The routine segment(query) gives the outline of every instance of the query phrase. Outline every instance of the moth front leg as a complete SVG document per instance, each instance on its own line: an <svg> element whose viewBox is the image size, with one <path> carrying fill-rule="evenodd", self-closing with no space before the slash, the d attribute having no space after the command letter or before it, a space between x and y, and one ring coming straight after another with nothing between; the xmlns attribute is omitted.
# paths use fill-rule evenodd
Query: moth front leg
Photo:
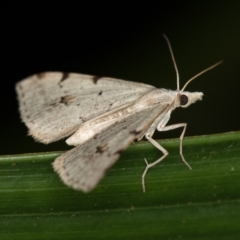
<svg viewBox="0 0 240 240"><path fill-rule="evenodd" d="M180 136L180 155L182 159L182 160L187 166L191 171L192 169L191 167L185 159L182 152L182 146L183 140L185 133L187 125L187 123L181 123L179 124L175 124L167 126L162 127L160 126L157 127L157 130L160 131L167 131L183 127L183 130Z"/></svg>

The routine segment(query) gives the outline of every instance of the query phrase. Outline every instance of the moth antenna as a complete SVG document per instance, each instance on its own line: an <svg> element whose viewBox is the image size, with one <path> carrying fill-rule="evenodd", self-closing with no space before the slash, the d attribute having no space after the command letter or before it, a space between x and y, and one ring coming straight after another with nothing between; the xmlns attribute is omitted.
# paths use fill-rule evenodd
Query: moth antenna
<svg viewBox="0 0 240 240"><path fill-rule="evenodd" d="M177 80L177 89L178 91L180 87L179 86L179 82L180 82L179 78L179 74L176 62L174 56L170 42L168 38L164 33L163 36L165 39L168 45L168 47L170 51L171 56L174 66L176 74Z"/></svg>
<svg viewBox="0 0 240 240"><path fill-rule="evenodd" d="M223 62L223 61L224 60L220 61L206 69L197 74L186 82L184 86L181 90L180 92L183 92L186 87L188 84L199 76L208 71L214 68L219 65Z"/></svg>

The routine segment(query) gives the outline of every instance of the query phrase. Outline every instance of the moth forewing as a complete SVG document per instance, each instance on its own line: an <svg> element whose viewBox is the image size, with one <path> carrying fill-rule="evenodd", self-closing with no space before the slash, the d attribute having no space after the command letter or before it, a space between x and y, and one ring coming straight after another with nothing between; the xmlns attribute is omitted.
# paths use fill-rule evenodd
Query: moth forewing
<svg viewBox="0 0 240 240"><path fill-rule="evenodd" d="M154 87L146 84L138 83L111 78L99 77L81 74L54 72L46 72L31 76L17 83L16 88L20 109L21 117L23 121L29 129L29 134L39 141L47 144L58 140L68 136L75 132L81 124L108 112L127 105L135 101Z"/></svg>

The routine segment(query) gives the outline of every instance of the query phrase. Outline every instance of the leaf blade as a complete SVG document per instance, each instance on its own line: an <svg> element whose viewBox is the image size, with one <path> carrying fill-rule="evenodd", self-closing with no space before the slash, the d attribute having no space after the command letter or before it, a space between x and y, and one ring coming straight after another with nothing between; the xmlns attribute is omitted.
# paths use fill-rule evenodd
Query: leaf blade
<svg viewBox="0 0 240 240"><path fill-rule="evenodd" d="M179 141L175 139L160 141L163 146L169 151L169 156L160 164L149 171L146 180L147 193L142 193L141 176L145 166L142 158L146 157L150 162L155 160L162 155L148 143L144 142L130 146L117 163L107 174L96 189L89 194L84 194L65 187L52 169L51 163L59 153L34 154L6 156L0 157L0 218L3 223L0 227L0 238L46 239L77 239L80 235L82 239L108 239L117 238L132 239L133 237L159 239L158 237L175 239L181 237L188 239L235 239L240 236L240 232L238 224L240 220L240 136L239 132L186 138L183 144L183 150L186 159L194 169L189 171L181 161L179 154Z"/></svg>

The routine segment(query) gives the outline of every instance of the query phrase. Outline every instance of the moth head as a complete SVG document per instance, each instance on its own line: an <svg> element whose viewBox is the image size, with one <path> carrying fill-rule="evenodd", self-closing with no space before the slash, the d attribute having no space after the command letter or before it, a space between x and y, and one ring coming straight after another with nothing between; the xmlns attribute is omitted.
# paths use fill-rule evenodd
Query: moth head
<svg viewBox="0 0 240 240"><path fill-rule="evenodd" d="M178 101L179 106L180 106L184 108L188 107L190 105L195 102L199 100L202 100L203 93L201 92L188 92L184 91L185 89L188 85L191 82L199 76L208 71L214 68L223 62L224 61L221 61L217 63L202 71L187 81L181 90L179 90L179 77L178 77L177 78L177 91L179 91L177 95L179 103ZM177 73L177 77L178 75Z"/></svg>
<svg viewBox="0 0 240 240"><path fill-rule="evenodd" d="M186 108L193 103L199 100L202 100L203 93L201 92L189 92L183 91L185 92L179 92L177 95L178 106L185 108Z"/></svg>
<svg viewBox="0 0 240 240"><path fill-rule="evenodd" d="M181 90L179 90L179 77L177 77L177 91L178 91L176 103L175 104L184 108L188 107L190 105L195 102L199 100L202 100L203 93L201 92L190 92L184 91L188 84L199 76L213 68L222 63L222 61L221 61L217 63L199 73L187 81Z"/></svg>
<svg viewBox="0 0 240 240"><path fill-rule="evenodd" d="M184 96L184 90L188 84L199 76L208 71L214 68L223 62L224 61L220 61L204 70L197 74L186 82L183 88L180 90L180 87L179 74L177 66L172 49L171 45L169 40L165 34L163 34L163 36L165 39L168 45L172 59L174 67L176 72L177 82L177 91L180 91L178 94L181 99L180 100L180 106L184 107L184 106L186 107L198 100L201 100L203 94L198 92L192 93L187 93L192 95L191 96L189 95L185 97ZM184 103L187 102L189 103ZM182 94L182 98L181 96ZM182 103L184 104L181 104Z"/></svg>

